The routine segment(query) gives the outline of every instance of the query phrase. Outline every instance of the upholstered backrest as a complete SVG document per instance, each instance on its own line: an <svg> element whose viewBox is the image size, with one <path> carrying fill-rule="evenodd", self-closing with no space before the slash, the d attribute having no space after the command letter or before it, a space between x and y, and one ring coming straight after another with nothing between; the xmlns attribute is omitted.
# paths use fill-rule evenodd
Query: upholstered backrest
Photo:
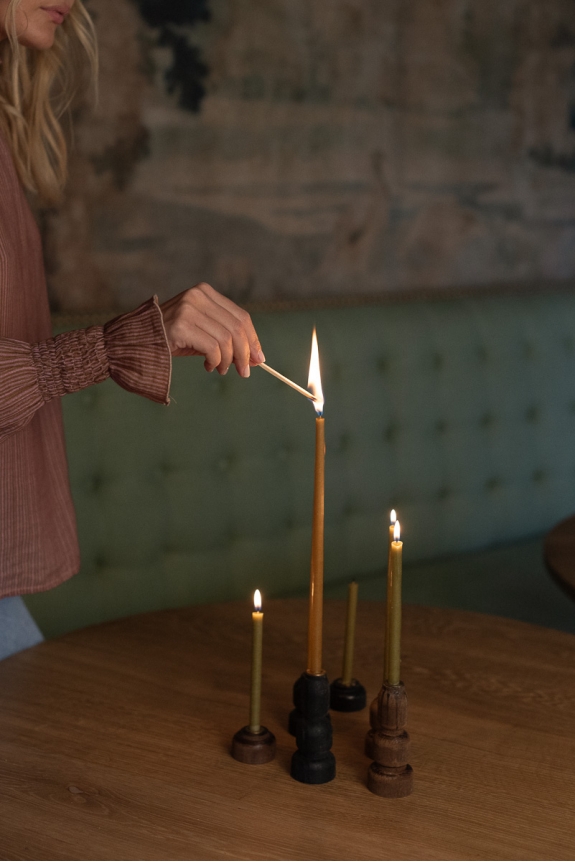
<svg viewBox="0 0 575 862"><path fill-rule="evenodd" d="M326 404L326 580L330 582L383 568L389 509L396 507L402 524L406 559L416 560L503 543L541 531L575 508L575 294L389 303L365 307L259 314L253 315L269 364L305 386L313 324L317 325ZM288 594L306 586L309 568L315 414L311 403L258 368L246 382L232 370L225 378L204 372L200 358L175 360L171 407L165 409L123 391L109 382L65 399L64 409L73 492L77 507L83 561L81 574L59 589L33 600L33 609L50 632L147 609L191 603L248 597L256 586L269 595Z"/></svg>

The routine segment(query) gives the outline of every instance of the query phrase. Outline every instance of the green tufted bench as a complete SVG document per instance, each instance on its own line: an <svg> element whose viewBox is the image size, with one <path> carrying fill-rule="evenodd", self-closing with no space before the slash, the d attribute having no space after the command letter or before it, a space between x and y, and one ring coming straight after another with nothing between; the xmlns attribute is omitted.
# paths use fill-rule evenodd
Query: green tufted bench
<svg viewBox="0 0 575 862"><path fill-rule="evenodd" d="M260 313L253 315L270 365L305 385L312 327L317 323L326 403L327 470L326 487L326 593L341 596L351 576L360 578L360 597L382 597L388 514L392 506L398 509L405 539L405 599L501 613L575 631L574 607L544 573L539 536L555 522L575 510L575 294L557 294L390 302L371 306ZM64 407L73 493L77 508L83 564L81 573L57 589L27 598L30 609L47 635L149 609L248 597L256 586L269 596L299 595L306 592L309 566L314 438L314 410L306 400L258 368L249 381L205 373L200 359L175 360L171 407L165 409L123 391L110 381L65 399Z"/></svg>

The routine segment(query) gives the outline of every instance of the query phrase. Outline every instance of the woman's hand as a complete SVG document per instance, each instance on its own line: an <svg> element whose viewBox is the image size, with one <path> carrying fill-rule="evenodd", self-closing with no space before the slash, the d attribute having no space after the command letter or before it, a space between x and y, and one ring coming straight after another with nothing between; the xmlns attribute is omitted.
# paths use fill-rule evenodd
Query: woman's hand
<svg viewBox="0 0 575 862"><path fill-rule="evenodd" d="M221 375L226 374L233 361L240 376L250 377L250 365L258 365L266 360L249 314L205 283L201 283L161 304L161 308L171 353L175 356L201 355L205 357L204 366L210 373L215 367Z"/></svg>

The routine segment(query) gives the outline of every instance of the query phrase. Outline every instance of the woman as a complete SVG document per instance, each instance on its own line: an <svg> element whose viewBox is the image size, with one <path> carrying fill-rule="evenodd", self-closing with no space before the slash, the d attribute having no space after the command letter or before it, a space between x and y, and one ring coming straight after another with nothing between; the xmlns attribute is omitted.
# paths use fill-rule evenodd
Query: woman
<svg viewBox="0 0 575 862"><path fill-rule="evenodd" d="M250 367L265 360L249 315L206 284L197 285L160 306L154 297L135 310L106 324L52 337L39 234L25 196L25 190L47 205L57 202L66 178L66 144L58 121L74 96L74 82L83 79L81 64L88 60L95 76L97 61L94 28L81 0L0 0L0 658L42 639L20 596L54 587L77 572L80 564L74 512L69 487L59 397L111 377L123 388L168 405L172 356L203 355L205 370L225 374L232 362L241 376L250 376Z"/></svg>

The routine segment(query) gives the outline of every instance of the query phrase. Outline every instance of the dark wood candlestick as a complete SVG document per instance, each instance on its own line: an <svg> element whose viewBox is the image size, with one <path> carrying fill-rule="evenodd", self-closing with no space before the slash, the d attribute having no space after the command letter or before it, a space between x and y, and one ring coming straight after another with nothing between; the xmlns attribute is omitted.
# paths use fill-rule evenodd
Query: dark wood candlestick
<svg viewBox="0 0 575 862"><path fill-rule="evenodd" d="M331 750L332 742L332 727L329 712L330 690L326 673L310 674L305 671L295 683L293 691L293 700L295 708L290 715L289 730L296 738L297 749L292 758L290 774L295 779L306 784L324 784L334 779L336 772L336 760Z"/></svg>
<svg viewBox="0 0 575 862"><path fill-rule="evenodd" d="M353 678L349 685L345 685L342 679L338 678L330 685L330 706L332 710L338 711L349 712L362 710L366 705L366 691L363 685Z"/></svg>
<svg viewBox="0 0 575 862"><path fill-rule="evenodd" d="M413 790L413 769L408 763L409 749L409 735L406 729L407 719L407 696L404 685L401 681L398 686L384 683L378 696L371 706L370 711L371 729L366 736L366 754L374 761L368 769L367 786L370 791L384 797L397 798L409 795Z"/></svg>
<svg viewBox="0 0 575 862"><path fill-rule="evenodd" d="M249 726L245 726L234 735L232 743L232 756L237 760L241 762L255 765L266 763L274 759L276 748L276 740L274 734L270 732L266 727L261 726L258 732L251 731Z"/></svg>

